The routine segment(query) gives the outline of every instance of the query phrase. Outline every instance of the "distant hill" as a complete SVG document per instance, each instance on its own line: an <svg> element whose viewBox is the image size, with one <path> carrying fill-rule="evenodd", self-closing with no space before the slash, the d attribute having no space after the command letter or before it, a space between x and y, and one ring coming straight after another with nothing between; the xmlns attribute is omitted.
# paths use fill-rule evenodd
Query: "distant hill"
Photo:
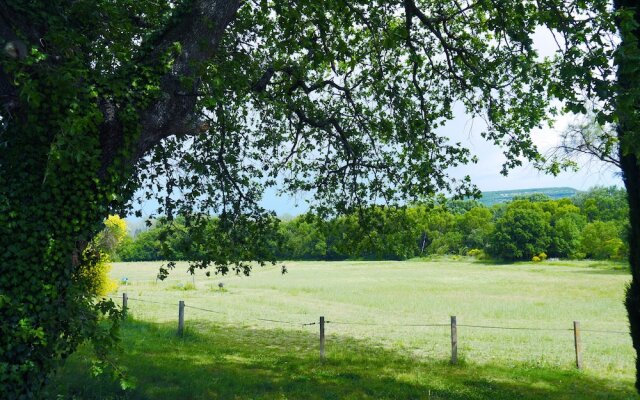
<svg viewBox="0 0 640 400"><path fill-rule="evenodd" d="M570 198L576 195L579 191L575 189L567 187L562 187L558 188L538 188L526 189L482 192L482 196L479 200L481 203L487 206L491 206L495 204L511 201L514 197L521 196L526 196L536 194L543 194L553 199Z"/></svg>

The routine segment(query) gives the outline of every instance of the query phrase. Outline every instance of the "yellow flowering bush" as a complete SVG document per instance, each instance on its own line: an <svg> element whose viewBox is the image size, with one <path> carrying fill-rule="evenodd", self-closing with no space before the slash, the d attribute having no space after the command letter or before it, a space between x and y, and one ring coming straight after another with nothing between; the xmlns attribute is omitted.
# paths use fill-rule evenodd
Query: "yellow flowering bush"
<svg viewBox="0 0 640 400"><path fill-rule="evenodd" d="M116 215L110 215L104 222L105 227L86 247L78 261L79 273L78 275L79 279L86 288L86 290L99 296L103 296L117 289L118 286L115 280L111 279L109 275L112 257L118 244L122 242L127 235L127 228L125 220Z"/></svg>

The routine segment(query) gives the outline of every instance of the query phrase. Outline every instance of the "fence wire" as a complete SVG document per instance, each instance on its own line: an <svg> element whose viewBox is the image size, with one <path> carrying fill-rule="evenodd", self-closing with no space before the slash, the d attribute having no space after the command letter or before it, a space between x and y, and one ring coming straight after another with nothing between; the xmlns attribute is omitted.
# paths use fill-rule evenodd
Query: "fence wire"
<svg viewBox="0 0 640 400"><path fill-rule="evenodd" d="M325 321L326 324L348 325L369 326L377 326L400 327L447 327L451 324L440 324L436 323L430 324L401 324L379 323L355 322L331 321Z"/></svg>
<svg viewBox="0 0 640 400"><path fill-rule="evenodd" d="M629 335L630 333L631 332L619 331L599 330L581 329L582 332L600 333L611 334L620 334Z"/></svg>
<svg viewBox="0 0 640 400"><path fill-rule="evenodd" d="M451 323L425 323L419 324L415 323L397 324L391 323L353 322L326 320L325 324L360 326L402 327L450 327ZM517 327L485 325L465 324L456 324L457 327L484 329L507 330L530 331L565 332L570 332L575 330L571 328L539 328ZM249 317L248 320L253 320L299 326L307 327L308 326L319 325L319 322L313 322L307 323L285 320L254 317ZM176 305L167 303L132 297L127 297L128 300L144 303L148 303L172 307ZM609 330L581 329L582 332L609 334L628 334L630 332ZM229 316L229 313L189 305L185 304L184 307L205 312ZM121 300L121 298L109 297L114 301Z"/></svg>
<svg viewBox="0 0 640 400"><path fill-rule="evenodd" d="M256 317L250 317L249 320L256 320L266 322L279 323L292 325L309 326L317 324L317 322L308 323L304 323L291 321L287 321L275 319L262 318ZM221 315L229 316L229 313L198 307L189 305L185 303L183 307L187 308L210 313ZM175 304L160 302L137 298L127 297L127 300L137 301L143 303L148 303L173 307ZM120 299L111 297L109 298L114 301Z"/></svg>
<svg viewBox="0 0 640 400"><path fill-rule="evenodd" d="M185 304L184 307L202 311L212 313L224 315L228 315L227 313L213 310L203 308L192 306Z"/></svg>
<svg viewBox="0 0 640 400"><path fill-rule="evenodd" d="M455 325L458 327L464 327L473 328L486 329L509 330L515 330L538 331L574 331L570 328L538 328L516 327L495 326L483 325L457 324Z"/></svg>
<svg viewBox="0 0 640 400"><path fill-rule="evenodd" d="M138 298L127 297L127 300L137 301L138 302L155 304L169 306L174 306L174 304L167 303L154 301L148 300L145 299L145 300Z"/></svg>

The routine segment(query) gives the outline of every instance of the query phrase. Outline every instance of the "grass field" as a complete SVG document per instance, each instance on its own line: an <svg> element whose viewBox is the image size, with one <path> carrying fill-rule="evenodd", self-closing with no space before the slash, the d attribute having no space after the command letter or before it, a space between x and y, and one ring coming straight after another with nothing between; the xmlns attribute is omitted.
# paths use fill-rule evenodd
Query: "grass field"
<svg viewBox="0 0 640 400"><path fill-rule="evenodd" d="M256 270L252 277L187 275L182 263L165 282L154 281L160 263L115 264L111 275L118 280L126 276L130 284L120 287L114 298L128 293L131 318L124 326L121 361L137 384L135 389L124 393L106 379L90 383L86 348L71 358L49 388L51 397L102 399L379 399L635 399L633 384L634 353L627 333L626 317L622 302L628 274L621 265L590 262L549 262L538 264L494 265L467 261L439 260L395 262L289 262L286 276L276 266ZM572 321L581 321L585 369L576 372ZM450 329L447 325L451 315L457 315L460 365L450 366ZM321 314L330 322L326 326L326 361L318 361L318 325L302 325L315 322ZM178 300L185 300L186 337L176 338ZM488 329L463 325L535 329Z"/></svg>

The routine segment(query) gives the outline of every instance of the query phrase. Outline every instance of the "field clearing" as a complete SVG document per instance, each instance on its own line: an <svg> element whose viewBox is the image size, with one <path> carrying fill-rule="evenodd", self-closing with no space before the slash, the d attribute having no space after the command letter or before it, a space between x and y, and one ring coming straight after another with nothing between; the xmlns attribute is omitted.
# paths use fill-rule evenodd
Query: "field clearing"
<svg viewBox="0 0 640 400"><path fill-rule="evenodd" d="M442 259L433 261L377 262L286 262L288 274L282 275L278 266L258 269L250 276L206 276L200 271L193 277L186 273L186 263L180 263L166 281L155 281L160 263L115 263L111 275L118 280L126 276L129 283L112 296L119 302L123 291L128 294L130 312L137 323L125 329L123 346L127 355L162 352L157 343L148 348L152 333L176 345L178 300L185 300L186 337L196 342L183 343L188 349L180 353L192 363L211 363L199 359L204 348L214 355L221 345L238 350L214 361L221 369L227 362L255 369L263 362L280 364L285 359L300 356L299 364L309 365L309 371L332 368L334 373L344 373L342 363L362 367L357 371L379 368L378 374L391 374L395 380L415 382L418 393L435 393L427 398L636 398L632 390L634 354L628 334L595 332L589 330L624 332L628 331L623 301L625 286L630 278L622 265L590 262L553 262L500 265ZM425 327L407 325L448 324L450 315L457 315L458 325L474 325L558 330L509 330L458 326L459 368L447 365L450 354L450 328L446 326ZM196 390L187 398L272 398L274 391L288 398L297 398L299 387L285 391L274 375L264 397L256 395L261 390L237 397L224 397L224 390L237 391L226 386L201 397L206 390ZM383 396L356 392L362 384L352 383L349 393L307 398L423 398L392 391ZM573 320L580 320L582 328L584 371L576 372L572 325ZM321 314L330 322L326 326L326 364L318 363L318 325L302 326L317 321ZM469 394L469 382L488 382L505 388L478 389ZM146 391L139 398L172 398ZM218 282L224 282L224 290L219 289Z"/></svg>
<svg viewBox="0 0 640 400"><path fill-rule="evenodd" d="M317 327L302 328L302 324L316 322L321 314L334 323L327 324L327 334L372 339L377 342L433 358L446 359L449 355L450 327L405 327L346 324L449 324L449 315L456 315L460 324L537 328L571 329L573 320L579 320L584 330L627 331L626 314L622 304L627 275L614 270L588 267L595 263L495 265L443 261L429 262L287 262L288 274L282 275L278 267L259 268L250 276L205 277L203 273L193 278L185 272L187 264L180 264L167 281L154 281L160 263L115 264L112 273L113 278L127 277L131 284L120 287L119 292L126 291L131 298L166 303L174 303L174 307L131 300L129 305L136 318L157 323L177 321L177 300L184 300L187 305L226 313L222 315L186 308L186 321L207 320L250 327L264 327L316 331ZM470 361L481 363L495 359L533 362L569 366L574 362L572 332L518 331L485 330L459 327L460 354ZM623 335L584 332L583 336L585 362L591 370L629 376L633 360L630 337ZM270 323L256 318L290 321L297 325ZM224 282L225 291L219 291L218 282ZM183 290L194 283L196 290Z"/></svg>

